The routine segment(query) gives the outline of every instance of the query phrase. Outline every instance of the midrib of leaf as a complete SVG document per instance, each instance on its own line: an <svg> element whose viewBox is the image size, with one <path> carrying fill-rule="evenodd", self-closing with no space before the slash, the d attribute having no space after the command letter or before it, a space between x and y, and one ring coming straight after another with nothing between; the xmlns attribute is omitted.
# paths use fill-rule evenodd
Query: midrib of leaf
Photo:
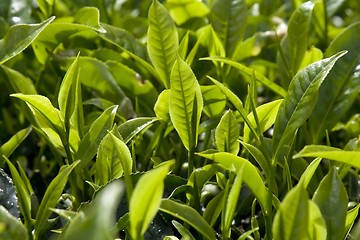
<svg viewBox="0 0 360 240"><path fill-rule="evenodd" d="M155 26L159 26L160 27L155 29L154 27L153 30L157 32L157 35L155 36L159 36L161 44L160 45L162 56L164 59L165 64L167 65L168 61L168 59L167 54L164 54L166 50L164 45L165 39L161 30L159 32L159 28L160 28L164 28L164 24L158 21L161 19L155 18ZM165 80L168 84L169 82L170 72L171 72L170 68L166 67L164 68L166 72L166 78ZM155 47L156 47L156 45L152 46ZM163 21L162 21L163 23L165 22Z"/></svg>
<svg viewBox="0 0 360 240"><path fill-rule="evenodd" d="M181 89L182 99L183 105L187 110L187 105L186 101L185 90L183 85L183 81L182 77L180 73L181 72L180 65L180 61L177 61L177 63L179 71L179 77ZM193 141L191 131L191 123L189 120L188 111L185 111L185 115L186 125L188 126L187 129L189 144L190 148L192 148ZM191 109L191 113L192 115L192 111ZM196 100L195 97L194 100ZM196 96L196 93L195 94Z"/></svg>

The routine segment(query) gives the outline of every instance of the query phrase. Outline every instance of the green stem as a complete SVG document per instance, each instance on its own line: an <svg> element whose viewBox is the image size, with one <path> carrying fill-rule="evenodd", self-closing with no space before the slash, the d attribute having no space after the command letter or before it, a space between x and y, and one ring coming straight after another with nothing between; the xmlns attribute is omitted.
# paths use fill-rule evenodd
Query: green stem
<svg viewBox="0 0 360 240"><path fill-rule="evenodd" d="M194 167L194 163L195 151L195 147L191 147L191 148L188 152L188 178L190 177L193 171Z"/></svg>
<svg viewBox="0 0 360 240"><path fill-rule="evenodd" d="M268 187L267 206L267 212L265 218L266 238L268 240L272 240L273 236L272 235L272 231L273 217L272 206L273 190L274 188L273 183L276 181L272 181L275 177L276 164L275 161L272 161L271 165L270 163L270 170L268 183Z"/></svg>

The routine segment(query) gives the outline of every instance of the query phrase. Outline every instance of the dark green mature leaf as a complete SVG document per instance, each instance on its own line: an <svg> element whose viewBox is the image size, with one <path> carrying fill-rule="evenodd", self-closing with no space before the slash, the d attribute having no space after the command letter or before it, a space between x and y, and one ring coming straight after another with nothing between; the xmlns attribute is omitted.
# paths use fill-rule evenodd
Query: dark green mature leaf
<svg viewBox="0 0 360 240"><path fill-rule="evenodd" d="M174 201L169 199L163 199L161 203L160 210L184 221L193 227L207 239L216 239L215 235L213 230L209 225L201 216L197 211L189 206Z"/></svg>
<svg viewBox="0 0 360 240"><path fill-rule="evenodd" d="M231 57L237 45L242 39L245 31L247 19L248 12L247 11L247 5L245 0L215 0L211 8L211 16L210 20L213 27L220 37L222 41L228 57Z"/></svg>
<svg viewBox="0 0 360 240"><path fill-rule="evenodd" d="M319 145L309 145L304 147L301 151L293 156L293 158L306 157L319 157L328 159L347 164L356 168L360 169L360 152L356 151L347 151L337 148L327 146Z"/></svg>
<svg viewBox="0 0 360 240"><path fill-rule="evenodd" d="M298 71L302 62L308 46L308 41L309 35L308 31L314 3L310 1L307 1L294 11L289 21L287 35L282 42L282 46L284 57L278 56L278 61L279 65L280 73L283 73L283 81L287 86L292 78ZM283 62L286 61L286 63Z"/></svg>
<svg viewBox="0 0 360 240"><path fill-rule="evenodd" d="M331 57L314 63L302 70L294 77L289 86L288 94L284 99L281 105L274 125L273 144L273 155L275 159L278 157L279 151L285 143L290 142L298 128L302 126L310 115L316 103L319 88L322 83L338 59L343 56L346 52L340 52Z"/></svg>
<svg viewBox="0 0 360 240"><path fill-rule="evenodd" d="M169 111L171 120L183 143L185 147L189 150L197 145L198 137L198 129L203 105L203 101L199 84L194 74L191 69L183 60L178 57L171 72Z"/></svg>
<svg viewBox="0 0 360 240"><path fill-rule="evenodd" d="M126 144L135 136L142 131L149 127L155 122L158 120L156 118L144 117L140 117L138 118L131 119L120 125L119 124L118 130L124 140L125 145Z"/></svg>
<svg viewBox="0 0 360 240"><path fill-rule="evenodd" d="M235 155L237 155L239 150L239 144L238 140L239 136L239 127L236 118L232 112L231 110L228 110L222 117L215 131L215 142L218 150L224 152L229 152Z"/></svg>
<svg viewBox="0 0 360 240"><path fill-rule="evenodd" d="M17 218L13 216L7 211L5 207L0 205L0 226L2 226L2 228L0 232L0 237L1 239L12 240L16 240L21 239L25 240L29 239L27 234L26 229L22 223Z"/></svg>
<svg viewBox="0 0 360 240"><path fill-rule="evenodd" d="M34 236L36 240L46 229L47 221L51 214L50 208L54 208L56 205L60 197L67 182L68 177L72 171L80 161L76 161L70 165L65 165L61 167L58 174L51 182L47 189L41 202L36 216L35 225L35 231Z"/></svg>
<svg viewBox="0 0 360 240"><path fill-rule="evenodd" d="M275 93L279 94L281 96L286 96L286 92L283 88L267 78L262 74L261 73L242 64L235 61L233 61L229 59L221 57L204 57L206 58L201 58L201 60L206 60L217 61L225 63L240 70L240 71L250 77L255 77L255 79L271 90Z"/></svg>
<svg viewBox="0 0 360 240"><path fill-rule="evenodd" d="M348 200L346 189L338 175L336 169L333 167L320 183L320 184L313 197L313 201L318 205L323 216L326 222L327 231L328 235L327 240L333 240L342 239L345 231L345 224L347 212L347 208Z"/></svg>
<svg viewBox="0 0 360 240"><path fill-rule="evenodd" d="M110 130L113 124L117 109L117 106L112 106L104 111L92 124L90 128L83 138L79 144L79 147L75 159L81 159L81 163L78 165L78 169L81 169L86 166L89 162L95 155L98 147L102 139L107 133L108 130Z"/></svg>
<svg viewBox="0 0 360 240"><path fill-rule="evenodd" d="M123 184L118 181L113 181L107 185L96 195L94 199L85 209L80 211L76 216L72 218L69 224L60 236L60 239L73 240L83 239L92 240L96 240L100 239L109 240L114 239L114 234L112 229L115 225L114 219L115 215L116 209L121 198L124 188Z"/></svg>
<svg viewBox="0 0 360 240"><path fill-rule="evenodd" d="M0 79L3 78L3 81L11 86L11 91L15 93L32 94L37 94L36 88L35 87L31 80L25 76L21 73L15 70L2 65L0 68L2 73L0 75Z"/></svg>
<svg viewBox="0 0 360 240"><path fill-rule="evenodd" d="M0 205L2 205L9 213L15 217L19 218L18 199L16 195L16 190L12 180L0 167L0 190L1 188L0 195Z"/></svg>
<svg viewBox="0 0 360 240"><path fill-rule="evenodd" d="M161 203L161 199L163 194L164 188L164 180L167 174L169 173L174 161L168 161L149 171L142 175L137 183L130 200L129 207L130 232L133 239L140 239L147 229L155 216Z"/></svg>
<svg viewBox="0 0 360 240"><path fill-rule="evenodd" d="M178 36L176 27L166 8L161 5L157 0L154 0L149 10L148 18L149 24L148 35L148 42L147 47L150 58L155 68L159 74L165 86L165 87L169 88L170 84L170 77L171 71L177 56L178 46Z"/></svg>
<svg viewBox="0 0 360 240"><path fill-rule="evenodd" d="M309 199L307 193L302 185L298 185L286 194L282 202L279 209L276 214L274 219L273 228L274 239L281 240L299 240L308 239L309 202L308 204Z"/></svg>
<svg viewBox="0 0 360 240"><path fill-rule="evenodd" d="M267 204L267 196L268 192L258 171L254 165L253 165L247 160L238 156L236 156L230 153L224 152L203 152L201 153L197 153L197 155L207 158L219 163L229 170L237 173L243 165L244 167L243 180L248 186L254 194L264 210L268 209Z"/></svg>
<svg viewBox="0 0 360 240"><path fill-rule="evenodd" d="M325 56L330 56L339 51L344 50L348 50L348 53L338 61L329 74L326 80L319 90L319 98L322 101L318 101L312 114L309 119L309 128L313 139L313 143L318 143L325 135L326 130L330 130L341 119L351 106L360 92L360 76L359 72L360 56L360 46L357 44L360 40L360 23L357 23L350 26L341 33L331 44L325 52Z"/></svg>
<svg viewBox="0 0 360 240"><path fill-rule="evenodd" d="M49 24L53 21L55 17L52 17L39 24L30 24L26 25L24 24L20 25L16 25L10 28L8 32L3 39L0 40L0 65L1 65L8 60L19 54L31 44L45 28Z"/></svg>

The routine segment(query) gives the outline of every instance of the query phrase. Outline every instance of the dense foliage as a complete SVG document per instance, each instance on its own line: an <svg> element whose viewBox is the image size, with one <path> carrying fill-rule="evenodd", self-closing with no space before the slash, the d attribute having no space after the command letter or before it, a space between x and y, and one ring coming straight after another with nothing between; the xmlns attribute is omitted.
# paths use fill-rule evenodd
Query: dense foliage
<svg viewBox="0 0 360 240"><path fill-rule="evenodd" d="M300 0L165 0L89 0L0 0L0 7L0 143L0 239L240 239L294 240L301 239L360 239L360 226L357 222L360 197L360 108L360 2L353 0L317 0L304 2Z"/></svg>

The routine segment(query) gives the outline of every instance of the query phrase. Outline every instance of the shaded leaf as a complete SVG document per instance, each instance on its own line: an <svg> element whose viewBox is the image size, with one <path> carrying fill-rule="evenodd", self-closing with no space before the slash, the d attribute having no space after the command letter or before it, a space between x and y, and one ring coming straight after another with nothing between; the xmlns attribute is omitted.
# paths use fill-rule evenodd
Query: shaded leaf
<svg viewBox="0 0 360 240"><path fill-rule="evenodd" d="M157 119L156 118L144 117L141 117L137 118L131 119L120 125L119 124L118 130L124 140L125 145L126 144L135 136L139 133L152 125L153 123L157 121Z"/></svg>
<svg viewBox="0 0 360 240"><path fill-rule="evenodd" d="M360 41L360 23L356 23L347 28L333 41L325 52L325 56L330 56L341 50L348 50L348 53L339 60L328 75L327 79L321 87L319 91L319 98L322 101L318 101L312 114L309 119L309 128L313 139L312 142L316 144L325 136L326 130L332 129L337 122L342 118L352 105L360 91L360 69L359 65L360 61L360 46L356 43Z"/></svg>
<svg viewBox="0 0 360 240"><path fill-rule="evenodd" d="M211 8L211 13L210 17L211 23L213 27L218 34L222 41L228 57L231 57L239 41L241 41L243 37L245 31L247 18L247 6L245 0L215 0Z"/></svg>
<svg viewBox="0 0 360 240"><path fill-rule="evenodd" d="M6 65L1 65L1 69L4 73L0 74L0 78L4 78L4 80L3 81L11 86L11 91L16 93L31 94L37 94L36 88L35 87L31 80L25 76L21 73L5 66Z"/></svg>
<svg viewBox="0 0 360 240"><path fill-rule="evenodd" d="M9 213L10 214L17 218L19 218L18 199L16 195L16 191L15 186L12 179L0 168L0 205L4 207Z"/></svg>
<svg viewBox="0 0 360 240"><path fill-rule="evenodd" d="M347 212L345 226L345 230L343 238L345 239L350 233L351 229L352 229L355 222L357 218L359 210L360 204L357 204L356 207L353 208Z"/></svg>
<svg viewBox="0 0 360 240"><path fill-rule="evenodd" d="M115 217L116 208L121 198L122 194L124 190L124 186L118 181L114 181L110 183L98 193L89 205L87 205L85 209L76 214L71 220L69 224L60 236L60 239L72 240L81 239L93 240L102 239L107 240L114 239L114 233L112 229L115 225L114 217Z"/></svg>
<svg viewBox="0 0 360 240"><path fill-rule="evenodd" d="M317 204L325 220L326 224L328 237L326 238L329 240L333 240L340 239L343 237L345 230L345 224L347 212L347 208L348 200L346 189L338 175L336 169L333 167L320 183L318 188L315 193L313 197L313 201Z"/></svg>
<svg viewBox="0 0 360 240"><path fill-rule="evenodd" d="M0 238L2 239L13 240L22 239L26 240L29 239L27 234L26 229L22 223L17 218L13 216L7 211L5 207L0 205L0 226L2 226L2 230L0 232Z"/></svg>
<svg viewBox="0 0 360 240"><path fill-rule="evenodd" d="M184 221L193 227L200 233L205 237L208 239L216 239L215 235L213 230L197 211L189 206L174 201L169 199L163 199L161 202L160 210L173 216L179 219Z"/></svg>
<svg viewBox="0 0 360 240"><path fill-rule="evenodd" d="M320 86L338 59L343 56L346 52L340 52L331 57L314 63L308 66L304 69L297 73L289 85L288 94L284 99L280 106L278 114L274 125L273 144L273 155L275 159L278 157L279 150L284 147L282 146L291 140L298 128L302 126L310 115L316 103L318 90Z"/></svg>
<svg viewBox="0 0 360 240"><path fill-rule="evenodd" d="M50 208L54 208L56 205L60 197L67 182L68 177L72 171L80 161L76 161L70 165L65 165L60 168L59 173L51 182L47 188L43 198L41 202L36 216L35 225L35 231L34 236L36 239L43 234L46 229L46 223L51 214Z"/></svg>

